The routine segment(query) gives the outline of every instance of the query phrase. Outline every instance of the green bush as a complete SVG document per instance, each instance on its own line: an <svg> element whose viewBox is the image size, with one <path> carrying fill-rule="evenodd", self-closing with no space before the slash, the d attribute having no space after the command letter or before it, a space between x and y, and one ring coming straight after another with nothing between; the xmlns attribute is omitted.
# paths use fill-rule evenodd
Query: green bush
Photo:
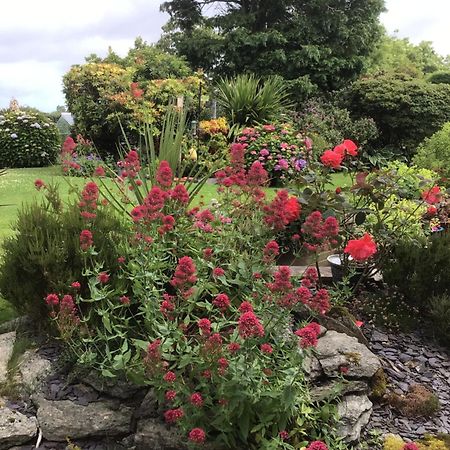
<svg viewBox="0 0 450 450"><path fill-rule="evenodd" d="M429 138L426 138L424 142L420 145L413 161L419 167L431 169L439 173L444 178L450 178L450 122L447 122L441 130L437 131L434 135Z"/></svg>
<svg viewBox="0 0 450 450"><path fill-rule="evenodd" d="M450 84L450 71L446 70L441 70L443 71L438 71L433 73L429 75L427 79L430 83L437 84Z"/></svg>
<svg viewBox="0 0 450 450"><path fill-rule="evenodd" d="M409 159L413 156L418 146L425 138L430 136L442 127L442 125L450 120L450 86L443 84L432 84L420 79L414 79L404 75L380 75L380 76L360 79L351 85L347 92L348 107L356 117L373 117L380 132L379 139L374 143L378 148L390 147Z"/></svg>
<svg viewBox="0 0 450 450"><path fill-rule="evenodd" d="M12 304L18 312L29 314L38 321L48 317L48 311L43 300L48 293L54 290L66 289L74 281L82 282L84 265L80 250L80 231L89 226L81 216L79 207L75 203L63 208L54 188L48 188L47 194L52 201L36 202L25 206L19 211L17 221L14 227L15 234L5 240L2 246L3 260L0 267L0 291L3 297ZM102 207L97 210L96 218L91 223L98 231L94 237L95 245L102 249L102 260L108 261L108 266L114 269L117 265L116 261L118 256L115 243L123 228L120 221L112 215L108 209ZM97 260L93 255L92 264Z"/></svg>
<svg viewBox="0 0 450 450"><path fill-rule="evenodd" d="M296 122L299 129L312 139L314 144L314 149L320 152L334 147L350 136L357 143L360 148L364 148L378 137L378 131L374 120L370 118L353 119L347 109L326 101L319 99L311 99L303 105L296 118Z"/></svg>
<svg viewBox="0 0 450 450"><path fill-rule="evenodd" d="M194 100L198 95L199 85L201 81L200 76L192 76L181 79L152 80L139 82L134 81L136 67L123 67L116 64L98 63L90 63L83 65L73 66L63 79L65 93L67 104L75 119L75 132L91 140L103 157L108 154L117 155L117 144L124 141L123 130L131 145L138 145L140 137L140 125L144 122L160 129L163 116L168 106L178 97L184 97L187 104L194 105Z"/></svg>
<svg viewBox="0 0 450 450"><path fill-rule="evenodd" d="M430 302L430 315L433 325L432 329L436 338L440 341L445 345L450 348L450 294L443 294L438 296L433 297Z"/></svg>
<svg viewBox="0 0 450 450"><path fill-rule="evenodd" d="M388 285L395 286L409 304L418 308L425 314L430 314L430 303L433 296L450 295L450 266L448 262L450 258L450 231L443 231L430 235L428 246L417 246L413 244L407 244L400 241L394 250L392 257L386 264L383 270L383 276Z"/></svg>
<svg viewBox="0 0 450 450"><path fill-rule="evenodd" d="M58 131L54 123L43 114L38 112L7 111L0 115L0 167L38 167L51 165L55 162L58 152L60 143Z"/></svg>

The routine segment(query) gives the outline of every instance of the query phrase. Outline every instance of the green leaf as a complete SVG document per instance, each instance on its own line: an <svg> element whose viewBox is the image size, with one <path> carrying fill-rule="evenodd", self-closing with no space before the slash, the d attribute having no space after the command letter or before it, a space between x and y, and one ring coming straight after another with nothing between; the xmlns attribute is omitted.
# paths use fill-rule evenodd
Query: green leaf
<svg viewBox="0 0 450 450"><path fill-rule="evenodd" d="M101 372L102 376L109 378L114 378L117 376L115 375L110 371L106 369L103 369Z"/></svg>
<svg viewBox="0 0 450 450"><path fill-rule="evenodd" d="M103 315L102 318L102 322L106 330L110 333L112 333L112 330L110 320L108 315Z"/></svg>

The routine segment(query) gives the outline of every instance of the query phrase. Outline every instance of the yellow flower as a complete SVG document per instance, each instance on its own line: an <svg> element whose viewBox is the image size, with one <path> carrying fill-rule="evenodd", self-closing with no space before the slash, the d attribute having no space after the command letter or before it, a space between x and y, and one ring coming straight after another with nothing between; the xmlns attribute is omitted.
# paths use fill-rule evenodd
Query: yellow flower
<svg viewBox="0 0 450 450"><path fill-rule="evenodd" d="M189 159L194 161L198 160L196 159L198 158L196 149L193 146L189 151Z"/></svg>

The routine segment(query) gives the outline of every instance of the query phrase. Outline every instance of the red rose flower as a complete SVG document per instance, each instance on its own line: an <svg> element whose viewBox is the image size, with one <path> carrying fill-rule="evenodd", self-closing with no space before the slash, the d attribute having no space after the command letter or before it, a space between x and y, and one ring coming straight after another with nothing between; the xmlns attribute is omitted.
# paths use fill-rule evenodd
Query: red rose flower
<svg viewBox="0 0 450 450"><path fill-rule="evenodd" d="M354 260L359 261L364 261L374 255L377 251L377 247L371 236L367 233L360 239L350 240L344 250L344 252L350 254Z"/></svg>
<svg viewBox="0 0 450 450"><path fill-rule="evenodd" d="M422 193L422 199L426 202L430 204L434 204L440 202L442 198L442 194L439 186L434 186L434 187L430 189L423 192Z"/></svg>
<svg viewBox="0 0 450 450"><path fill-rule="evenodd" d="M331 150L326 150L320 158L322 164L328 167L335 168L339 168L342 162L343 158L344 157L340 154Z"/></svg>

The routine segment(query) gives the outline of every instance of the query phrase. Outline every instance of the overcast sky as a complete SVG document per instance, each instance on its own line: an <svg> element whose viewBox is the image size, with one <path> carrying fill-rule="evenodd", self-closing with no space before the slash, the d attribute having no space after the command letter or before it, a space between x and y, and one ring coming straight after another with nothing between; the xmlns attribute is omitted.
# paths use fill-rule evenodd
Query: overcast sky
<svg viewBox="0 0 450 450"><path fill-rule="evenodd" d="M73 64L82 63L89 53L105 55L109 46L122 55L132 46L136 36L142 36L147 42L155 42L160 35L161 27L168 18L159 11L160 0L52 0L14 0L2 2L0 18L0 108L8 105L11 97L16 97L20 104L33 106L45 111L55 110L57 105L65 104L61 90L62 76ZM408 37L415 43L425 40L432 41L436 50L443 55L450 54L450 0L386 0L387 12L380 17L390 33L398 30L399 37Z"/></svg>

